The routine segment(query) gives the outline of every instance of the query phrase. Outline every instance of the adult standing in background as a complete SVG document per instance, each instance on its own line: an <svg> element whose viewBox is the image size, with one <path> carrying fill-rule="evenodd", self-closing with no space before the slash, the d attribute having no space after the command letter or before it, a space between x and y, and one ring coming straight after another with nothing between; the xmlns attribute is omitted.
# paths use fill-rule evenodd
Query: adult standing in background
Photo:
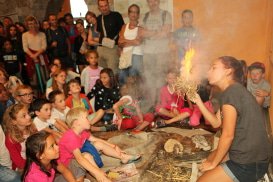
<svg viewBox="0 0 273 182"><path fill-rule="evenodd" d="M103 45L98 47L97 50L99 54L100 58L99 61L99 65L106 68L111 68L116 75L118 72L118 65L119 61L118 48L117 44L118 42L118 35L124 23L123 19L120 13L113 11L110 10L109 1L107 0L98 0L98 6L99 10L102 14L97 17L97 30L100 34L100 38L99 42L102 43L106 40L106 37L111 39L115 41L115 44L113 48L110 48Z"/></svg>
<svg viewBox="0 0 273 182"><path fill-rule="evenodd" d="M85 53L88 51L87 40L88 35L84 28L84 23L82 19L78 19L76 22L76 27L79 34L75 39L74 44L74 51L76 54L76 65L78 66L79 72L80 74L84 68L88 63L85 58Z"/></svg>
<svg viewBox="0 0 273 182"><path fill-rule="evenodd" d="M132 65L126 68L120 70L119 79L120 84L125 84L128 76L139 76L143 69L143 56L141 44L142 40L140 36L139 37L142 28L140 27L139 26L139 22L140 8L137 4L133 4L129 6L128 11L129 22L123 26L120 33L119 34L119 42L118 40L119 45L122 49L121 55L129 52L132 63Z"/></svg>
<svg viewBox="0 0 273 182"><path fill-rule="evenodd" d="M61 61L64 66L69 68L74 67L74 63L70 56L71 56L71 47L67 32L66 31L63 27L58 26L57 22L57 18L56 15L52 14L48 16L50 17L49 18L50 27L46 32L48 48L48 52L50 57L51 62L54 58L58 57Z"/></svg>
<svg viewBox="0 0 273 182"><path fill-rule="evenodd" d="M145 15L143 21L143 26L144 28L142 36L144 37L143 50L144 55L143 60L144 68L144 72L146 80L146 85L150 91L151 101L151 105L154 105L156 101L156 91L162 86L164 82L164 78L162 75L168 70L169 46L169 41L170 41L169 37L172 26L171 14L168 11L160 9L159 4L160 6L160 0L147 0L148 5L150 10Z"/></svg>
<svg viewBox="0 0 273 182"><path fill-rule="evenodd" d="M96 16L93 12L89 11L88 11L85 16L85 18L88 24L87 26L88 34L88 38L87 40L91 50L96 50L98 45L99 45L99 42L100 34L97 30L97 20Z"/></svg>
<svg viewBox="0 0 273 182"><path fill-rule="evenodd" d="M66 13L64 16L65 21L66 25L65 28L68 34L69 42L70 40L71 52L71 57L75 62L76 60L76 53L74 51L75 39L79 34L78 30L77 29L75 24L74 23L74 19L71 13Z"/></svg>
<svg viewBox="0 0 273 182"><path fill-rule="evenodd" d="M37 76L35 68L35 63L39 63L43 84L45 84L47 79L48 79L48 59L46 54L45 53L47 46L45 33L39 31L39 25L37 19L33 16L29 16L25 18L25 23L27 27L28 31L24 33L23 32L22 39L23 49L26 54L27 71L28 75L32 80L34 85L37 85Z"/></svg>

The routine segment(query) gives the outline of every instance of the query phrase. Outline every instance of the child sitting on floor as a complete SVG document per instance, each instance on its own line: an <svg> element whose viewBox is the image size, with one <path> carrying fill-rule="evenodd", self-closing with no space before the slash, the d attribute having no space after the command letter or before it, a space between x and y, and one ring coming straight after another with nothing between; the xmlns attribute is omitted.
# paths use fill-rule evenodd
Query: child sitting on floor
<svg viewBox="0 0 273 182"><path fill-rule="evenodd" d="M66 116L66 115L70 109L70 108L66 106L65 100L65 96L64 93L59 90L53 90L49 95L49 102L52 104L51 119L57 119L62 121L65 122Z"/></svg>
<svg viewBox="0 0 273 182"><path fill-rule="evenodd" d="M263 63L259 62L254 62L256 63L251 64L248 69L249 70L250 78L248 78L247 83L247 90L250 91L255 98L259 105L260 105L264 108L268 108L270 105L270 99L271 85L264 79L265 73L265 67Z"/></svg>
<svg viewBox="0 0 273 182"><path fill-rule="evenodd" d="M60 179L62 176L60 175L56 177L56 170L64 176L67 181L76 181L76 180L70 170L68 170L65 166L61 164L57 164L56 159L59 158L59 148L55 141L54 137L49 133L45 131L41 131L32 135L27 139L26 144L26 151L27 159L26 166L24 172L22 176L24 182L31 182L38 181L42 182L65 181Z"/></svg>
<svg viewBox="0 0 273 182"><path fill-rule="evenodd" d="M1 82L0 85L0 124L2 124L3 115L5 111L7 108L8 107L14 104L15 101L14 100L10 95L7 90Z"/></svg>
<svg viewBox="0 0 273 182"><path fill-rule="evenodd" d="M31 119L31 118L28 113L29 113L28 108L24 105L20 103L8 107L4 114L3 119L3 128L6 135L5 142L6 146L9 151L12 162L12 169L16 170L20 172L24 169L26 160L25 142L28 137L33 134L37 132L37 130Z"/></svg>
<svg viewBox="0 0 273 182"><path fill-rule="evenodd" d="M119 130L134 129L135 132L140 131L144 129L153 122L155 116L151 113L142 114L139 104L138 105L139 94L135 92L135 89L129 87L132 85L131 82L135 82L137 78L134 76L130 76L128 77L127 78L127 84L123 85L120 92L122 97L119 101L115 103L113 107L115 114L113 118L113 122L117 125Z"/></svg>
<svg viewBox="0 0 273 182"><path fill-rule="evenodd" d="M24 105L29 109L31 110L31 105L34 99L34 93L32 88L30 87L32 86L26 85L19 85L15 90L15 92L13 94L15 99L17 103L20 103Z"/></svg>
<svg viewBox="0 0 273 182"><path fill-rule="evenodd" d="M85 92L85 94L88 94L95 84L97 79L99 79L100 75L100 72L103 68L99 66L98 65L98 60L99 56L96 50L88 50L85 55L85 57L87 61L89 64L89 66L85 67L82 72L81 75L81 84L84 88Z"/></svg>
<svg viewBox="0 0 273 182"><path fill-rule="evenodd" d="M58 141L61 136L63 132L65 132L68 128L65 123L59 120L55 119L51 119L51 105L49 101L45 99L36 99L33 103L33 109L36 116L33 121L38 131L44 130L50 133L55 137L56 141Z"/></svg>
<svg viewBox="0 0 273 182"><path fill-rule="evenodd" d="M198 93L204 103L204 105L211 113L215 113L214 112L217 111L217 102L218 104L217 94L215 93L215 89L210 85L208 84L207 80L203 80L198 86ZM200 119L201 121L202 114L199 108L196 104L193 104L192 115L190 116L189 125L192 126L198 126L200 123ZM210 125L209 121L204 118L204 119L206 125ZM214 110L215 108L215 111Z"/></svg>
<svg viewBox="0 0 273 182"><path fill-rule="evenodd" d="M70 110L67 115L66 122L70 128L69 130L65 132L60 140L59 145L60 153L60 157L58 161L66 166L70 167L71 162L77 162L81 166L81 170L85 169L92 175L96 178L97 181L101 181L110 182L110 181L106 176L105 172L98 168L96 161L94 161L95 158L90 155L90 153L83 152L82 154L81 149L87 142L95 147L99 151L109 156L120 159L122 163L126 164L127 163L133 162L140 159L142 157L139 155L128 155L117 146L101 139L95 137L90 134L91 133L86 130L90 130L90 123L88 119L88 112L86 109L79 107Z"/></svg>
<svg viewBox="0 0 273 182"><path fill-rule="evenodd" d="M100 73L100 79L97 80L96 83L88 94L87 97L91 100L94 96L95 98L95 110L97 111L102 108L105 112L105 113L102 119L105 123L111 123L111 122L113 118L113 110L112 108L114 103L116 103L120 98L118 81L117 83L115 76L113 72L110 68L104 68Z"/></svg>
<svg viewBox="0 0 273 182"><path fill-rule="evenodd" d="M191 107L191 103L188 98L187 100L188 104L189 104L190 108L185 108L184 105L184 96L177 95L174 88L174 84L177 78L177 74L174 70L169 70L167 74L166 79L167 85L163 86L160 91L160 102L156 107L156 111L158 115L163 119L157 120L156 125L157 128L166 126L167 125L176 122L181 121L185 121L185 119L190 117L192 113Z"/></svg>
<svg viewBox="0 0 273 182"><path fill-rule="evenodd" d="M47 80L46 87L47 88L48 88L52 86L52 83L53 79L52 78L57 71L61 69L57 66L59 65L53 64L52 64L49 66L50 70L49 77L51 77Z"/></svg>
<svg viewBox="0 0 273 182"><path fill-rule="evenodd" d="M92 125L96 123L103 117L104 113L105 112L101 109L97 110L97 112L93 112L93 110L88 99L85 94L81 94L81 88L80 83L75 79L73 79L69 81L67 86L68 88L68 92L69 96L67 98L65 102L67 107L68 106L71 110L72 108L81 107L87 109L89 113L89 118L91 126Z"/></svg>

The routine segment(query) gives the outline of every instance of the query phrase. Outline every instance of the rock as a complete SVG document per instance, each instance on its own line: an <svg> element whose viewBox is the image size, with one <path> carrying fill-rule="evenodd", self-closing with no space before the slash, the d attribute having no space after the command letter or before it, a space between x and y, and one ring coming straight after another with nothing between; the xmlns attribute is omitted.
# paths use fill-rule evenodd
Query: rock
<svg viewBox="0 0 273 182"><path fill-rule="evenodd" d="M193 142L196 146L196 148L199 148L205 151L211 150L211 147L208 143L206 139L203 135L194 135L193 137L192 135L192 140Z"/></svg>
<svg viewBox="0 0 273 182"><path fill-rule="evenodd" d="M177 154L179 154L183 152L183 145L178 141L174 139L169 139L169 141L168 139L164 145L164 148L166 152L170 153L174 153L173 152Z"/></svg>

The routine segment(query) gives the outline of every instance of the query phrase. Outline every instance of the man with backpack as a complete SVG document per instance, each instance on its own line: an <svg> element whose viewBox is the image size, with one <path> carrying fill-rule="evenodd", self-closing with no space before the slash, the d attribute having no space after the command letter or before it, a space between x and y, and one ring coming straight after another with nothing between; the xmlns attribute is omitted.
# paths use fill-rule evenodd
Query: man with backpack
<svg viewBox="0 0 273 182"><path fill-rule="evenodd" d="M150 10L145 15L143 21L143 26L144 30L143 33L144 41L143 46L144 55L143 59L146 84L149 88L147 89L150 90L151 105L154 105L156 100L156 91L163 85L164 81L164 76L162 76L168 69L169 61L168 63L169 51L169 44L170 38L169 38L172 26L172 20L171 15L168 11L160 9L159 5L161 0L147 0L148 5Z"/></svg>

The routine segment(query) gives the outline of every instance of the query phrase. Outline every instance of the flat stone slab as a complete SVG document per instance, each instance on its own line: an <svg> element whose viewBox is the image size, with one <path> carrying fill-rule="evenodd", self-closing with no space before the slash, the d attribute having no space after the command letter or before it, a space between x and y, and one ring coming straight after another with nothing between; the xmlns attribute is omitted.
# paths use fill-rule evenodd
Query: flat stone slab
<svg viewBox="0 0 273 182"><path fill-rule="evenodd" d="M198 172L197 167L197 163L206 158L209 153L196 148L192 142L190 137L194 135L201 135L205 136L209 143L213 145L214 134L202 129L183 129L172 127L167 127L154 130L151 132L143 132L136 134L132 134L129 132L119 132L100 134L99 135L106 139L108 134L111 136L108 141L117 145L128 153L131 154L142 154L142 159L135 164L139 174L129 178L121 181L140 182L154 182L162 181L166 182L171 181L187 181L192 182L196 181ZM186 153L179 155L171 153L166 153L164 150L164 143L171 138L178 140L184 147ZM121 165L120 160L102 155L102 159L104 163L103 171L107 171Z"/></svg>

